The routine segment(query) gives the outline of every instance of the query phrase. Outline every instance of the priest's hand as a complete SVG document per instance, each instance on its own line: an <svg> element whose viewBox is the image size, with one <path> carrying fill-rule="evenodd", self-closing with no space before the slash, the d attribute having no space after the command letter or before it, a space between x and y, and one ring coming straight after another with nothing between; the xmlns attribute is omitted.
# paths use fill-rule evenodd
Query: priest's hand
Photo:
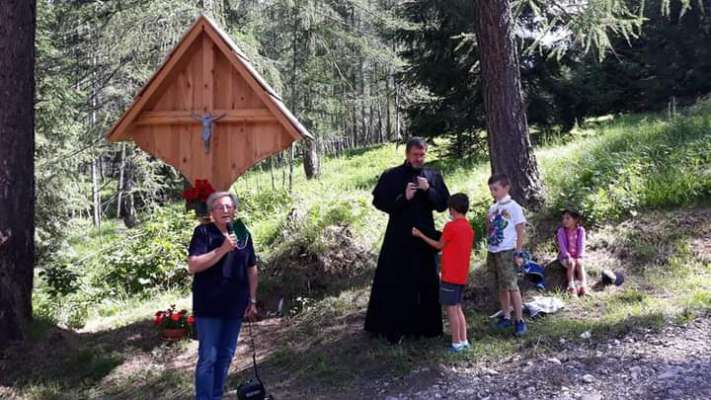
<svg viewBox="0 0 711 400"><path fill-rule="evenodd" d="M411 183L408 183L405 189L405 196L407 200L412 200L414 197L417 190L417 186L413 183L409 182Z"/></svg>
<svg viewBox="0 0 711 400"><path fill-rule="evenodd" d="M427 179L423 177L417 177L417 188L424 191L427 191L430 187L429 183Z"/></svg>

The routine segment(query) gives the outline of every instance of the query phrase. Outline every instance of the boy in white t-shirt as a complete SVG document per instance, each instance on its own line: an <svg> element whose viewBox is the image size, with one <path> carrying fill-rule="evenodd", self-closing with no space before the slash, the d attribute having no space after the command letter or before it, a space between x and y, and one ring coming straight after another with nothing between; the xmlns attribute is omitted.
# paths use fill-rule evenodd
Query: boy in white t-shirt
<svg viewBox="0 0 711 400"><path fill-rule="evenodd" d="M498 329L505 329L514 326L514 334L519 337L526 334L527 328L522 316L522 298L519 290L517 271L523 260L521 256L525 237L525 226L526 220L520 205L509 196L510 186L510 179L505 174L495 174L489 178L488 183L490 191L496 203L490 207L487 216L487 239L488 245L487 266L494 276L500 302L502 313L496 325ZM512 324L511 315L511 306L513 306L515 320Z"/></svg>

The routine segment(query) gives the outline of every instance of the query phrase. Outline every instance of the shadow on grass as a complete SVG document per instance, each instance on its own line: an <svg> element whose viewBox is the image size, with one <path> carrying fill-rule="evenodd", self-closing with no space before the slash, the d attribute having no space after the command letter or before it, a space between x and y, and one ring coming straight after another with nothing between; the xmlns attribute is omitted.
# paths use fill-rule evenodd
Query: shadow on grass
<svg viewBox="0 0 711 400"><path fill-rule="evenodd" d="M139 321L122 327L94 333L82 333L60 328L45 320L38 319L33 322L32 338L22 343L15 343L2 349L0 358L3 362L0 371L0 386L5 386L20 390L38 385L54 388L60 392L64 389L73 390L79 387L97 384L126 360L132 353L141 352L149 353L162 344L150 320Z"/></svg>
<svg viewBox="0 0 711 400"><path fill-rule="evenodd" d="M336 333L332 327L323 327L323 329L303 329L309 333L286 343L278 344L267 357L260 362L259 367L260 375L269 389L278 398L300 399L305 398L327 398L350 399L376 398L380 395L377 391L378 382L408 375L416 366L425 364L431 367L437 364L424 363L436 349L441 348L445 343L443 338L404 340L402 344L393 346L382 339L372 337L362 330L362 319L358 318L349 324L346 335L341 332ZM229 381L234 386L252 375L251 365L242 370Z"/></svg>
<svg viewBox="0 0 711 400"><path fill-rule="evenodd" d="M519 353L537 353L555 350L560 344L560 339L565 338L567 343L575 342L598 341L621 337L635 329L659 329L665 320L663 314L651 313L617 320L611 319L587 320L570 318L564 315L555 315L529 323L529 335L521 339L514 338L511 332L496 331L485 314L470 312L468 318L473 346L468 353L452 354L447 353L450 338L446 335L430 339L409 339L398 345L391 345L383 340L374 338L362 331L362 315L353 314L350 319L335 326L324 321L320 326L313 322L294 327L300 334L277 344L259 364L260 374L267 385L277 397L294 399L307 398L337 398L341 399L380 398L385 396L381 391L383 381L396 387L430 386L439 378L442 365L462 365L473 366L496 365L503 359ZM252 375L251 364L232 377L231 385L235 385ZM591 339L581 339L580 334L590 331Z"/></svg>

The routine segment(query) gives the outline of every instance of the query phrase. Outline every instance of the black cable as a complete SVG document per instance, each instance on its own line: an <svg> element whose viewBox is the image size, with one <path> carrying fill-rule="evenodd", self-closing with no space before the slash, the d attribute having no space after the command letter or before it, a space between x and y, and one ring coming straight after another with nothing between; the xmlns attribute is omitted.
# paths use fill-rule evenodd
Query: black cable
<svg viewBox="0 0 711 400"><path fill-rule="evenodd" d="M263 384L258 374L258 372L256 360L256 347L254 339L254 336L252 332L252 321L248 319L248 328L249 334L251 341L253 353L253 366L254 372L256 379L261 383L259 384Z"/></svg>

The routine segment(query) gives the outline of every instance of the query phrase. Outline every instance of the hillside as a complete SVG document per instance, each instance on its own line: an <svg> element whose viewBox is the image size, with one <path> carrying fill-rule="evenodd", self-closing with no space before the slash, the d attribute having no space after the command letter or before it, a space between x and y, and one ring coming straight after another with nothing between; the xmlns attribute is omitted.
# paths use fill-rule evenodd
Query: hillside
<svg viewBox="0 0 711 400"><path fill-rule="evenodd" d="M495 367L502 359L522 361L555 357L570 346L587 343L580 335L588 332L593 341L623 340L643 332L654 334L670 324L684 325L698 318L706 320L711 304L711 102L703 102L671 120L654 114L623 116L584 123L569 134L540 144L537 153L546 185L547 207L530 215L530 248L542 262L554 258L552 235L561 207L573 206L583 211L590 234L589 272L594 280L602 268L624 269L629 277L624 286L576 300L554 292L566 302L566 310L531 324L530 334L519 341L492 331L477 297L486 292L481 246L475 252L465 308L475 342L471 352L454 356L444 353L446 339L407 342L397 347L366 337L361 328L373 267L387 218L370 205L370 192L381 171L402 161L403 147L389 146L374 147L324 161L322 179L309 182L296 173L291 195L282 187L282 171L251 171L233 186L242 201L242 215L253 234L262 265L264 312L271 316L256 325L258 354L266 383L278 398L376 398L403 393L402 384L428 391L449 368L468 368L478 373ZM172 303L189 307L190 300L183 272L184 248L195 221L176 203L145 217L143 226L129 231L112 221L98 231L90 229L85 221L73 221L76 233L63 270L71 272L79 289L63 295L51 294L45 279L37 279L35 293L35 340L23 347L7 349L0 358L0 397L12 399L187 399L191 397L196 341L167 346L159 341L151 324L152 313ZM431 149L430 164L442 170L451 192L466 192L472 200L471 222L480 233L489 196L485 183L489 173L487 162L471 164L439 157L436 146ZM231 383L235 384L249 373L245 329ZM284 296L288 303L286 316L275 316L277 298ZM442 226L446 216L437 215L437 225Z"/></svg>

